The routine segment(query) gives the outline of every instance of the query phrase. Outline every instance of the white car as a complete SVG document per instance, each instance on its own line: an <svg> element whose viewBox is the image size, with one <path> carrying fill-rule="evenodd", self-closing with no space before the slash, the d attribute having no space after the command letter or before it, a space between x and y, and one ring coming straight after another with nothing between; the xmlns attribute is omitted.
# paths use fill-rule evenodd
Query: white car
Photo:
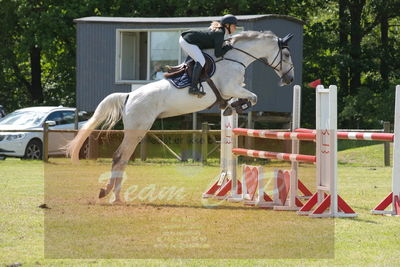
<svg viewBox="0 0 400 267"><path fill-rule="evenodd" d="M42 159L43 153L43 132L25 132L22 130L43 130L44 123L48 122L50 126L49 129L57 130L68 129L75 129L75 109L64 107L51 107L32 107L20 109L13 112L0 119L0 151L0 157L17 157L25 159ZM49 132L48 152L49 156L66 155L62 148L74 137L74 133L53 133ZM81 151L81 156L84 157L87 155L87 144ZM78 122L78 128L81 128L86 121ZM21 130L21 132L4 132L4 130Z"/></svg>

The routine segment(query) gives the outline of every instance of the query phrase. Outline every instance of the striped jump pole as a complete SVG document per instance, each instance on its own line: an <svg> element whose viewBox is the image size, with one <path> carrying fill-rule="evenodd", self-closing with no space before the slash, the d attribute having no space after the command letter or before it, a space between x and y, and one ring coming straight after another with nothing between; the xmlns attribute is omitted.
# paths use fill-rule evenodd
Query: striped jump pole
<svg viewBox="0 0 400 267"><path fill-rule="evenodd" d="M254 150L242 148L235 148L231 151L234 155L251 157L255 158L274 159L287 161L298 162L311 163L315 163L316 161L316 156L297 154L281 153L265 151Z"/></svg>
<svg viewBox="0 0 400 267"><path fill-rule="evenodd" d="M400 85L396 85L396 91L394 125L394 134L396 137L394 140L393 157L392 180L392 192L371 211L372 214L384 214L396 216L400 216L400 138L398 138L400 135ZM386 211L385 209L391 205L391 209Z"/></svg>
<svg viewBox="0 0 400 267"><path fill-rule="evenodd" d="M283 132L267 130L257 130L240 128L236 128L232 131L237 135L264 138L270 139L291 140L314 141L316 138L316 130L307 129L301 128L295 129L294 132ZM372 133L350 132L337 132L337 138L344 140L356 140L379 141L384 141L393 142L395 134L385 133Z"/></svg>
<svg viewBox="0 0 400 267"><path fill-rule="evenodd" d="M386 133L371 133L351 132L337 132L337 137L338 139L349 140L357 140L378 141L384 141L393 142L394 140L394 134ZM294 130L296 133L309 134L315 134L316 132L315 130L309 129L299 128Z"/></svg>
<svg viewBox="0 0 400 267"><path fill-rule="evenodd" d="M256 137L263 138L271 139L290 140L294 140L313 141L317 138L315 133L292 132L284 132L265 130L258 130L239 128L234 128L233 131L235 135L244 136Z"/></svg>

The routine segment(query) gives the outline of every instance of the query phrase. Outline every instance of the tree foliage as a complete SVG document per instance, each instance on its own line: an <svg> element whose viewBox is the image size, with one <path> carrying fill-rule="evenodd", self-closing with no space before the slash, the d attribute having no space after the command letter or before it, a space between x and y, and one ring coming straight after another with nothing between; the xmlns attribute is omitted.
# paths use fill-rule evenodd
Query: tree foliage
<svg viewBox="0 0 400 267"><path fill-rule="evenodd" d="M304 49L303 74L304 88L309 82L321 78L324 85L337 84L339 89L339 127L380 127L380 122L384 120L393 121L394 86L400 83L400 54L400 18L398 14L400 7L400 0L338 0L334 1L322 0L171 0L72 0L68 1L56 0L0 0L0 96L0 103L8 110L30 105L75 105L75 69L76 29L72 19L88 16L125 16L148 17L197 16L215 16L230 13L239 15L254 14L280 14L294 16L304 21ZM305 125L313 126L314 117L308 114L314 114L314 90L306 89L303 94L303 116L302 120Z"/></svg>

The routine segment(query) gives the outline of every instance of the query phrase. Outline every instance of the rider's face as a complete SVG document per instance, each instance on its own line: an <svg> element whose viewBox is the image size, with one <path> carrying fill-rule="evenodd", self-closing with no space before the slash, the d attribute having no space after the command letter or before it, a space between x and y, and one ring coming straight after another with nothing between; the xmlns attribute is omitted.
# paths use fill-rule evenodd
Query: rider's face
<svg viewBox="0 0 400 267"><path fill-rule="evenodd" d="M231 24L230 27L230 31L232 35L236 30L236 25L235 24Z"/></svg>

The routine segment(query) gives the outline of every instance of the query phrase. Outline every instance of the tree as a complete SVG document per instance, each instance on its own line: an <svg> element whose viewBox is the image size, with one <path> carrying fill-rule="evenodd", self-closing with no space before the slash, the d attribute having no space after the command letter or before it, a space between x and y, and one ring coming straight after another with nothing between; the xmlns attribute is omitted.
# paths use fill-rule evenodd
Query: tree
<svg viewBox="0 0 400 267"><path fill-rule="evenodd" d="M53 0L0 0L0 68L0 103L10 110L27 105L52 104L75 105L75 67L76 31L73 19L92 15L109 16L170 17L175 16L217 16L229 13L240 15L251 14L275 14L290 15L305 21L304 30L304 47L303 80L305 84L321 77L325 85L339 84L339 125L343 127L352 127L358 122L361 127L371 127L379 125L379 121L391 119L392 111L386 107L394 98L393 89L395 84L400 83L400 61L395 59L400 58L400 17L398 13L400 6L400 0L339 0L335 1L317 0L197 0L142 0L138 1L124 0L73 0L69 1ZM303 90L303 100L304 114L314 114L314 90ZM314 119L308 115L301 119L307 125L312 126ZM378 114L373 109L383 111Z"/></svg>
<svg viewBox="0 0 400 267"><path fill-rule="evenodd" d="M339 80L340 96L346 95L350 93L349 86L349 65L348 48L348 44L349 26L348 28L349 15L347 11L348 4L348 0L339 0L339 41L340 53L342 56L339 62L340 66L339 71Z"/></svg>

